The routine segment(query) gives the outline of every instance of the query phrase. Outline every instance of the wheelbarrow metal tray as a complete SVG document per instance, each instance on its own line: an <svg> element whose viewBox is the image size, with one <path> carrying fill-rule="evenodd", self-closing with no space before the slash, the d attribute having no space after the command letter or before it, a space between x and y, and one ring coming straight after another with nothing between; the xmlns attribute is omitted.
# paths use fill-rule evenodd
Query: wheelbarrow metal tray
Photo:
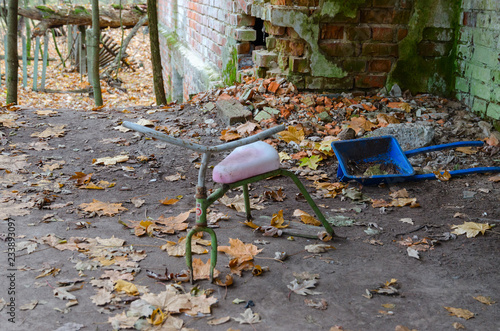
<svg viewBox="0 0 500 331"><path fill-rule="evenodd" d="M407 178L414 175L414 170L408 159L397 141L393 136L381 136L383 137L365 138L350 140L332 142L332 148L337 157L339 164L337 176L341 181L355 180L365 185L375 185L382 182L399 182L403 181ZM363 164L363 163L386 164L391 164L391 168L395 169L397 173L383 175L363 176L355 175L350 169L349 164Z"/></svg>

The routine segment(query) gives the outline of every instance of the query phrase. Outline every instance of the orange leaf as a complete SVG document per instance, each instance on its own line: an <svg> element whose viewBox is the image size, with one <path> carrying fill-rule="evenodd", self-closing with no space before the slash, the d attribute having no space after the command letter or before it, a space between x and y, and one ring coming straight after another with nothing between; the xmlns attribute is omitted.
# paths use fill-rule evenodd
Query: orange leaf
<svg viewBox="0 0 500 331"><path fill-rule="evenodd" d="M378 126L374 124L365 118L363 117L354 117L348 122L349 124L348 128L349 127L355 130L356 134L362 130L366 132L371 131L372 129L377 127Z"/></svg>
<svg viewBox="0 0 500 331"><path fill-rule="evenodd" d="M176 203L180 200L176 199L169 199L167 196L164 200L160 200L159 202L165 205L171 205Z"/></svg>
<svg viewBox="0 0 500 331"><path fill-rule="evenodd" d="M225 141L231 141L236 140L242 137L241 135L234 131L229 129L225 130L224 129L221 133L221 137L218 139Z"/></svg>

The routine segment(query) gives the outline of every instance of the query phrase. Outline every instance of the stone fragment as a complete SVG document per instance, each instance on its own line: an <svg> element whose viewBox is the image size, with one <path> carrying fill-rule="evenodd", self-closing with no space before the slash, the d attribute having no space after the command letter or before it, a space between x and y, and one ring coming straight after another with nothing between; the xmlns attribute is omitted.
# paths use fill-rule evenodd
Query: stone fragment
<svg viewBox="0 0 500 331"><path fill-rule="evenodd" d="M415 123L401 123L399 124L390 124L386 127L380 128L367 135L367 137L376 137L388 135L394 136L404 151L424 147L430 145L434 137L435 132L433 126Z"/></svg>
<svg viewBox="0 0 500 331"><path fill-rule="evenodd" d="M251 119L252 115L251 111L235 99L229 99L227 100L220 100L216 102L217 107L218 111L218 115L219 115L226 125L232 125L239 122L244 122Z"/></svg>

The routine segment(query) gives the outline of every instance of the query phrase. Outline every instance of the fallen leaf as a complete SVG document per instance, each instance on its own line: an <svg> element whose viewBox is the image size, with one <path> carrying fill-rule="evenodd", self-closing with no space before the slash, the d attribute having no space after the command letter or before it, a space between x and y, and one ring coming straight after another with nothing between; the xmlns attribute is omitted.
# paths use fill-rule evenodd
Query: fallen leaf
<svg viewBox="0 0 500 331"><path fill-rule="evenodd" d="M183 179L183 180L187 178L179 173L174 174L176 175L165 176L164 179L165 180L170 182L175 181L177 181Z"/></svg>
<svg viewBox="0 0 500 331"><path fill-rule="evenodd" d="M365 133L371 131L375 128L377 128L377 125L368 120L364 117L360 116L361 117L353 117L346 123L348 123L348 127L353 129L356 133L357 135L362 129Z"/></svg>
<svg viewBox="0 0 500 331"><path fill-rule="evenodd" d="M23 311L24 310L33 310L38 304L39 303L38 300L32 300L32 301L26 304L20 306L19 309Z"/></svg>
<svg viewBox="0 0 500 331"><path fill-rule="evenodd" d="M242 137L240 134L235 131L228 129L226 130L222 130L221 135L219 138L220 140L228 142L231 141L236 140Z"/></svg>
<svg viewBox="0 0 500 331"><path fill-rule="evenodd" d="M264 194L265 197L271 199L275 201L282 202L286 198L286 194L284 193L282 188L277 189L279 190L273 191L265 191Z"/></svg>
<svg viewBox="0 0 500 331"><path fill-rule="evenodd" d="M58 112L53 110L37 110L34 112L38 115L45 116L49 116L53 115L58 114Z"/></svg>
<svg viewBox="0 0 500 331"><path fill-rule="evenodd" d="M103 190L106 188L97 185L91 182L85 185L79 186L79 189L90 189Z"/></svg>
<svg viewBox="0 0 500 331"><path fill-rule="evenodd" d="M219 201L228 207L232 208L239 212L245 212L245 206L244 195L242 194L240 195L236 195L235 197L231 198L225 195L219 199ZM251 209L260 210L265 208L262 206L257 204L258 199L250 199L250 207Z"/></svg>
<svg viewBox="0 0 500 331"><path fill-rule="evenodd" d="M162 215L154 222L158 225L160 225L159 231L164 233L173 234L177 231L183 231L187 229L188 225L185 221L188 219L191 212L187 211L176 216L168 217L167 218Z"/></svg>
<svg viewBox="0 0 500 331"><path fill-rule="evenodd" d="M165 244L159 248L163 250L166 250L169 256L173 256L180 257L185 255L185 251L186 239L185 237L181 237L176 244L176 242L169 241ZM197 254L208 254L207 246L211 245L211 241L193 237L191 240L191 249L192 253Z"/></svg>
<svg viewBox="0 0 500 331"><path fill-rule="evenodd" d="M451 229L456 229L451 232L458 235L465 234L466 234L467 238L469 238L476 237L479 233L480 232L484 235L486 230L493 228L487 223L486 223L464 222L463 224L459 225L452 225Z"/></svg>
<svg viewBox="0 0 500 331"><path fill-rule="evenodd" d="M418 250L415 249L411 247L407 247L407 252L408 256L418 259L420 259L419 253Z"/></svg>
<svg viewBox="0 0 500 331"><path fill-rule="evenodd" d="M115 165L116 163L120 163L125 162L129 160L129 157L126 155L117 155L119 156L109 157L105 157L96 159L94 163L93 161L93 165L98 165L102 164L107 166L110 165Z"/></svg>
<svg viewBox="0 0 500 331"><path fill-rule="evenodd" d="M133 203L136 208L140 208L145 202L145 200L135 197L131 199L132 205Z"/></svg>
<svg viewBox="0 0 500 331"><path fill-rule="evenodd" d="M178 202L180 200L178 199L169 199L167 196L165 199L158 201L162 204L167 205L172 205Z"/></svg>
<svg viewBox="0 0 500 331"><path fill-rule="evenodd" d="M24 169L24 168L28 166L26 159L28 155L20 155L14 156L0 155L0 169L2 170L6 170L14 173Z"/></svg>
<svg viewBox="0 0 500 331"><path fill-rule="evenodd" d="M438 171L433 171L433 173L439 181L449 181L451 179L451 175L448 170L447 170L442 173Z"/></svg>
<svg viewBox="0 0 500 331"><path fill-rule="evenodd" d="M58 287L53 290L54 296L62 300L76 300L76 298L74 295L69 293L66 288L62 287Z"/></svg>
<svg viewBox="0 0 500 331"><path fill-rule="evenodd" d="M279 153L280 162L283 162L285 160L290 160L291 158L289 154L283 151Z"/></svg>
<svg viewBox="0 0 500 331"><path fill-rule="evenodd" d="M301 164L300 162L299 167L307 167L313 170L315 170L318 168L320 160L321 161L322 161L322 157L318 155L313 155L310 157L305 157L301 159L300 160Z"/></svg>
<svg viewBox="0 0 500 331"><path fill-rule="evenodd" d="M412 219L410 218L402 218L398 221L405 223L407 223L413 225L414 223Z"/></svg>
<svg viewBox="0 0 500 331"><path fill-rule="evenodd" d="M64 136L66 132L65 131L64 129L65 125L58 125L56 126L47 128L42 132L36 132L30 135L33 137L43 138L54 137L60 137Z"/></svg>
<svg viewBox="0 0 500 331"><path fill-rule="evenodd" d="M242 136L248 135L255 130L258 126L259 125L255 123L249 121L245 123L240 125L236 128L237 133Z"/></svg>
<svg viewBox="0 0 500 331"><path fill-rule="evenodd" d="M472 318L476 315L475 314L468 310L459 308L448 307L444 307L445 309L449 311L451 316L456 316L467 320Z"/></svg>
<svg viewBox="0 0 500 331"><path fill-rule="evenodd" d="M247 308L244 313L239 314L243 317L239 318L233 318L234 320L239 322L241 324L252 324L260 322L260 317L257 313L253 313L251 309L252 308Z"/></svg>
<svg viewBox="0 0 500 331"><path fill-rule="evenodd" d="M492 301L491 297L480 296L482 295L475 297L473 297L473 298L478 301L482 303L487 305L491 305L497 302L496 301Z"/></svg>
<svg viewBox="0 0 500 331"><path fill-rule="evenodd" d="M192 262L193 268L193 276L194 280L209 279L210 279L210 270L211 264L210 266L211 261L209 258L205 264L201 259L195 258L194 258ZM214 278L219 276L220 272L218 270L214 269Z"/></svg>
<svg viewBox="0 0 500 331"><path fill-rule="evenodd" d="M453 329L465 329L465 326L460 323L456 322L455 322L451 325L455 328Z"/></svg>
<svg viewBox="0 0 500 331"><path fill-rule="evenodd" d="M489 177L488 180L492 182L500 182L500 175L496 175L496 176Z"/></svg>
<svg viewBox="0 0 500 331"><path fill-rule="evenodd" d="M311 299L304 299L304 302L306 306L321 310L326 310L328 306L328 304L326 300L324 299L319 300L321 301L315 301Z"/></svg>
<svg viewBox="0 0 500 331"><path fill-rule="evenodd" d="M335 249L335 247L331 245L323 244L312 244L310 245L306 245L304 249L308 252L316 254L325 252L329 249Z"/></svg>
<svg viewBox="0 0 500 331"><path fill-rule="evenodd" d="M298 217L300 217L302 222L306 224L317 226L321 226L322 225L321 222L309 214L299 209L296 209L293 214L293 216Z"/></svg>
<svg viewBox="0 0 500 331"><path fill-rule="evenodd" d="M111 292L106 290L105 288L102 288L98 290L97 294L90 296L90 298L94 304L98 305L99 306L109 303L114 296Z"/></svg>
<svg viewBox="0 0 500 331"><path fill-rule="evenodd" d="M71 178L70 176L70 180L76 180L76 181L75 185L80 186L89 183L93 174L94 173L86 174L82 172L75 172L75 176L74 174Z"/></svg>
<svg viewBox="0 0 500 331"><path fill-rule="evenodd" d="M305 139L305 135L303 129L297 130L297 128L293 126L289 126L286 130L279 133L278 134L281 140L282 140L288 143L292 141L298 144L299 144Z"/></svg>
<svg viewBox="0 0 500 331"><path fill-rule="evenodd" d="M115 282L114 289L118 292L124 292L130 295L139 295L139 292L137 286L130 282L126 281L122 279L120 279Z"/></svg>
<svg viewBox="0 0 500 331"><path fill-rule="evenodd" d="M151 316L147 319L150 324L155 325L162 325L168 315L165 315L159 307L152 312Z"/></svg>
<svg viewBox="0 0 500 331"><path fill-rule="evenodd" d="M272 226L279 229L288 227L290 225L288 224L284 224L285 221L283 215L283 210L280 210L277 214L273 214L271 221L271 226Z"/></svg>
<svg viewBox="0 0 500 331"><path fill-rule="evenodd" d="M471 147L459 147L455 149L456 151L461 152L468 155L472 155L477 153L477 148Z"/></svg>
<svg viewBox="0 0 500 331"><path fill-rule="evenodd" d="M287 286L291 291L296 293L300 295L309 295L309 294L313 295L322 294L321 292L318 292L310 290L310 288L314 288L317 281L315 279L307 280L303 280L300 284L297 279L294 279L291 283L291 285L287 285Z"/></svg>
<svg viewBox="0 0 500 331"><path fill-rule="evenodd" d="M235 239L229 238L230 246L219 246L217 251L223 252L238 260L238 264L242 264L244 262L253 260L254 256L263 250L259 249L255 245L251 244L244 244L240 239Z"/></svg>
<svg viewBox="0 0 500 331"><path fill-rule="evenodd" d="M103 202L93 199L93 203L83 203L79 205L79 208L86 212L90 213L94 212L100 216L113 216L116 214L127 210L127 208L123 207L121 203L109 203Z"/></svg>
<svg viewBox="0 0 500 331"><path fill-rule="evenodd" d="M228 322L231 318L230 316L226 316L226 317L219 318L208 321L207 324L214 326L215 325L219 325Z"/></svg>

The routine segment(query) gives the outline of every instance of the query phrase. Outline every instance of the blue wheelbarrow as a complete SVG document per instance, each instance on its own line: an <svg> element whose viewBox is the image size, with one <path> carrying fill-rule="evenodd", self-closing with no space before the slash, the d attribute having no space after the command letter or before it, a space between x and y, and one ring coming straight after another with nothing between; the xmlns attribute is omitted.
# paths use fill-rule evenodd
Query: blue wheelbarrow
<svg viewBox="0 0 500 331"><path fill-rule="evenodd" d="M468 141L437 145L415 149L404 152L397 141L393 136L381 136L383 137L365 138L332 142L331 146L338 160L339 164L337 175L338 179L345 182L354 180L364 185L376 185L382 183L391 183L431 179L436 179L435 173L423 174L416 174L408 158L418 154L447 149L469 146L482 147L484 142L478 141ZM449 171L451 176L458 176L477 173L485 173L500 172L500 167L478 167L466 169ZM367 164L376 166L380 168L391 169L387 174L377 174L371 175L360 174L353 170L359 165L365 165Z"/></svg>

